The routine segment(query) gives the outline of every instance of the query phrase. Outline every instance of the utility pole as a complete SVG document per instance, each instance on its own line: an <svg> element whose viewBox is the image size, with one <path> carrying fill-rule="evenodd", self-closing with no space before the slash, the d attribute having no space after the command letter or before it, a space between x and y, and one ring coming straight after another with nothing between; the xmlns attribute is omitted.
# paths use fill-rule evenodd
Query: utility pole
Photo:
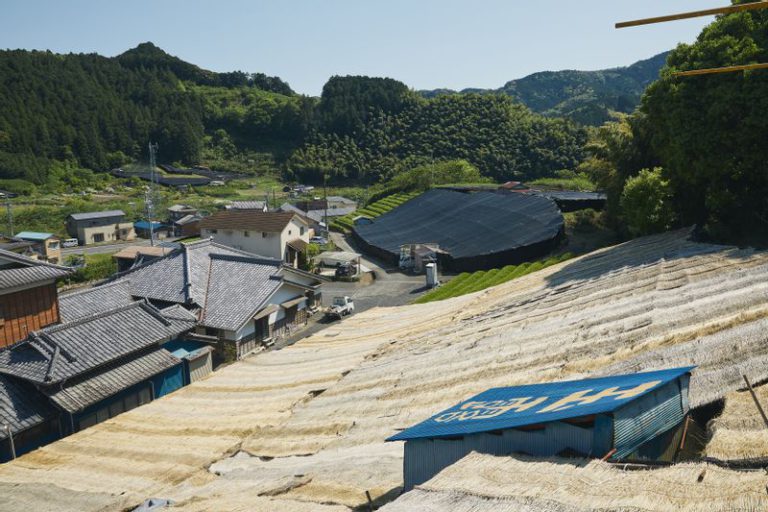
<svg viewBox="0 0 768 512"><path fill-rule="evenodd" d="M323 184L324 190L324 199L325 213L324 217L325 227L325 231L326 239L330 238L330 233L328 221L328 213L327 190L327 175L325 172L323 176L324 180Z"/></svg>
<svg viewBox="0 0 768 512"><path fill-rule="evenodd" d="M151 143L150 141L149 146L150 174L150 184L147 193L146 204L150 235L150 245L154 247L154 232L153 219L154 215L155 177L156 157L156 153L159 147L157 143Z"/></svg>
<svg viewBox="0 0 768 512"><path fill-rule="evenodd" d="M14 236L13 214L12 210L12 206L10 200L10 198L6 198L7 219L8 227L8 236L9 238Z"/></svg>

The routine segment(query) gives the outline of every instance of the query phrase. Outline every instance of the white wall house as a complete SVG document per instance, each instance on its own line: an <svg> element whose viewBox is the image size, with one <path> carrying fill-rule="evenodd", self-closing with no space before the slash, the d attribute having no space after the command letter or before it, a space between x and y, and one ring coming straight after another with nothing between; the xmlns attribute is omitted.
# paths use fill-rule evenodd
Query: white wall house
<svg viewBox="0 0 768 512"><path fill-rule="evenodd" d="M299 253L305 251L309 241L310 232L308 223L292 212L264 212L257 210L229 210L219 212L201 221L201 238L211 238L217 243L254 254L283 261L296 267Z"/></svg>

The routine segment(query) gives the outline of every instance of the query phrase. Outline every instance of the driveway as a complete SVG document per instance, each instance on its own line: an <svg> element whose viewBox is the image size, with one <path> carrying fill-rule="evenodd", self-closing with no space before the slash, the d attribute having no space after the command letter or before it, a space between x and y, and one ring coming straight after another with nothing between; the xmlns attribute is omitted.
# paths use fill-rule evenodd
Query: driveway
<svg viewBox="0 0 768 512"><path fill-rule="evenodd" d="M426 279L424 275L410 275L399 272L392 268L385 268L384 263L363 255L361 263L375 272L376 279L372 284L364 285L358 283L338 282L337 281L322 284L322 302L324 307L330 306L335 296L351 296L354 301L356 314L374 307L388 307L404 305L410 303L421 295L426 292ZM279 348L290 345L303 338L333 325L340 320L326 322L322 317L322 313L317 313L309 322L307 327L277 344L275 348ZM331 232L331 237L337 247L345 251L362 253L354 248L341 234Z"/></svg>

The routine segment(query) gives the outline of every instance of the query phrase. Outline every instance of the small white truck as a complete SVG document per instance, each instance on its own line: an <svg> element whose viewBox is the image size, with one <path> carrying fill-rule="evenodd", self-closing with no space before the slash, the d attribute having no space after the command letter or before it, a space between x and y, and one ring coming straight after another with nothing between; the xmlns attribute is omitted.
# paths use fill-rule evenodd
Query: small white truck
<svg viewBox="0 0 768 512"><path fill-rule="evenodd" d="M354 301L348 296L338 296L333 298L333 304L324 312L327 319L340 319L344 316L351 315L354 311Z"/></svg>

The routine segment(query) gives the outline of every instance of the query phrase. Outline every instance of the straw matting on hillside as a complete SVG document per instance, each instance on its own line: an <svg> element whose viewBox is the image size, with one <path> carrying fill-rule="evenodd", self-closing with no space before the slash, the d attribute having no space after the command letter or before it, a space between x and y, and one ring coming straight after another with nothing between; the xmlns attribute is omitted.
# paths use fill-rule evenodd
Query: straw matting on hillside
<svg viewBox="0 0 768 512"><path fill-rule="evenodd" d="M740 373L747 373L755 383L767 379L768 254L689 242L685 231L637 240L583 257L473 295L424 305L371 310L349 318L288 348L242 361L182 390L0 467L0 485L14 496L24 495L34 510L34 491L41 486L59 485L73 501L80 492L82 510L112 509L137 504L150 496L175 499L179 510L247 510L250 503L284 502L322 510L327 506L356 507L367 503L366 490L374 500L390 499L402 482L402 444L383 442L388 436L487 388L603 374L699 364L691 391L692 404L708 403L741 388ZM630 490L652 504L652 494L641 486ZM741 452L722 447L721 458L741 458ZM659 479L647 489L674 485ZM743 473L732 474L737 486Z"/></svg>
<svg viewBox="0 0 768 512"><path fill-rule="evenodd" d="M764 471L740 472L702 464L679 464L673 467L630 471L598 461L575 461L540 462L533 459L519 459L511 457L498 457L473 453L443 471L429 481L382 508L382 512L435 512L440 511L463 512L578 512L586 510L683 512L759 511L768 510L768 495L765 488L768 479Z"/></svg>

